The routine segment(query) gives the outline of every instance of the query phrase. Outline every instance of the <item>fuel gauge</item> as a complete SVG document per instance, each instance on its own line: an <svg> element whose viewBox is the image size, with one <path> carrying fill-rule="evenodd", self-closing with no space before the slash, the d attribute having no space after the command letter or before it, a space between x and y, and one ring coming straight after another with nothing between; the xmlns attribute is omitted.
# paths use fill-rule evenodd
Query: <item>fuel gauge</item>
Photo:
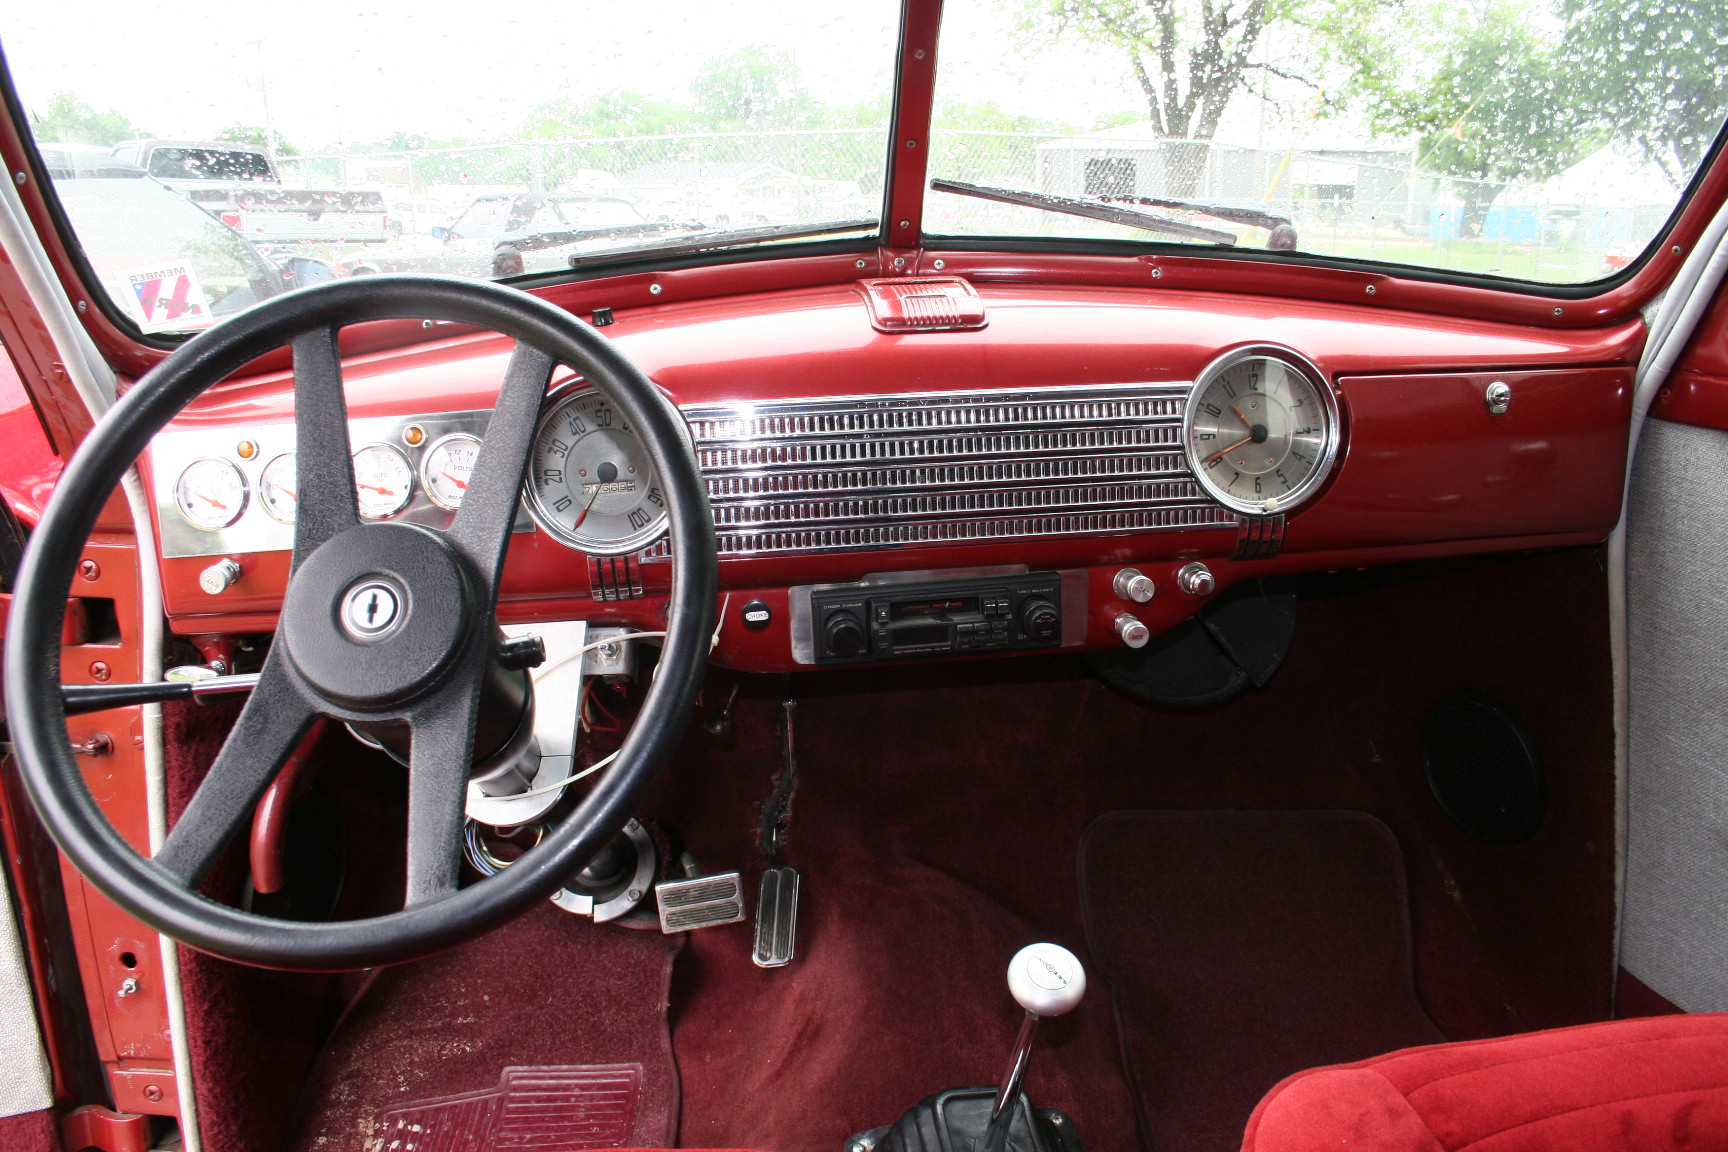
<svg viewBox="0 0 1728 1152"><path fill-rule="evenodd" d="M247 482L237 467L227 459L208 457L190 463L181 474L176 486L176 504L183 518L192 526L208 531L216 531L232 525L244 511L248 498Z"/></svg>
<svg viewBox="0 0 1728 1152"><path fill-rule="evenodd" d="M259 493L262 506L269 515L280 523L291 525L296 522L298 497L296 454L291 452L276 456L266 464L259 478Z"/></svg>
<svg viewBox="0 0 1728 1152"><path fill-rule="evenodd" d="M389 517L406 506L413 492L414 474L412 467L400 451L389 445L373 444L360 449L353 457L358 509L363 516L375 519Z"/></svg>
<svg viewBox="0 0 1728 1152"><path fill-rule="evenodd" d="M420 478L428 497L439 506L452 511L460 508L482 443L477 437L464 433L453 433L434 442L423 455L420 466Z"/></svg>

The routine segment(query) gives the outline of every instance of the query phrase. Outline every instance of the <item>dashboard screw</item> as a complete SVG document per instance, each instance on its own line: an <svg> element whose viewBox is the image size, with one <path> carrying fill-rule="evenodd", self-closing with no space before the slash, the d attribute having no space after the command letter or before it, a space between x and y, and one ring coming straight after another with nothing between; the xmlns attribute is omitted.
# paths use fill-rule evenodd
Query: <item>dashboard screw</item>
<svg viewBox="0 0 1728 1152"><path fill-rule="evenodd" d="M867 262L863 259L858 259L856 262L856 268L862 269L867 266Z"/></svg>
<svg viewBox="0 0 1728 1152"><path fill-rule="evenodd" d="M95 661L90 665L89 672L92 678L99 683L105 683L112 677L112 671L109 665L102 661Z"/></svg>
<svg viewBox="0 0 1728 1152"><path fill-rule="evenodd" d="M154 1103L161 1101L163 1097L163 1093L161 1088L154 1084L148 1084L143 1090L143 1094L146 1099Z"/></svg>
<svg viewBox="0 0 1728 1152"><path fill-rule="evenodd" d="M1564 313L1564 309L1560 307L1555 307L1552 314L1556 317L1561 317Z"/></svg>
<svg viewBox="0 0 1728 1152"><path fill-rule="evenodd" d="M14 183L20 186L25 185L27 178L27 174L23 171L14 172Z"/></svg>
<svg viewBox="0 0 1728 1152"><path fill-rule="evenodd" d="M1375 295L1377 292L1377 287L1371 284L1366 286L1366 294L1371 295Z"/></svg>
<svg viewBox="0 0 1728 1152"><path fill-rule="evenodd" d="M1677 256L1682 254L1684 248L1680 245L1674 245L1672 248L1672 253Z"/></svg>
<svg viewBox="0 0 1728 1152"><path fill-rule="evenodd" d="M944 260L940 259L933 260L933 269L939 271L945 269L946 265Z"/></svg>
<svg viewBox="0 0 1728 1152"><path fill-rule="evenodd" d="M914 51L914 57L921 60L925 58L926 54L925 50L919 49Z"/></svg>
<svg viewBox="0 0 1728 1152"><path fill-rule="evenodd" d="M87 581L94 581L98 579L101 571L98 563L90 559L83 559L78 566L79 575Z"/></svg>
<svg viewBox="0 0 1728 1152"><path fill-rule="evenodd" d="M663 288L659 283L649 285L649 291L651 295L658 295L662 293Z"/></svg>
<svg viewBox="0 0 1728 1152"><path fill-rule="evenodd" d="M87 313L87 301L83 300L79 300L76 304L76 309L80 314Z"/></svg>
<svg viewBox="0 0 1728 1152"><path fill-rule="evenodd" d="M1163 274L1163 269L1160 267L1153 267L1151 270L1151 277L1155 279L1161 278Z"/></svg>

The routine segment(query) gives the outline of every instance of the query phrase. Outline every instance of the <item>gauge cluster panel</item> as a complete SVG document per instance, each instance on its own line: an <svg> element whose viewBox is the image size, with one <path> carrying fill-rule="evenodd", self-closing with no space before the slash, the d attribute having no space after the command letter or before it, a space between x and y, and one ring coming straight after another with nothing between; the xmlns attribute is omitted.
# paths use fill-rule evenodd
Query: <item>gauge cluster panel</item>
<svg viewBox="0 0 1728 1152"><path fill-rule="evenodd" d="M296 432L293 422L166 432L154 439L149 456L163 555L168 558L292 550L297 501ZM490 420L490 410L404 417L356 419L349 422L358 509L364 519L402 521L447 528L460 504ZM531 531L533 522L519 512L514 530Z"/></svg>

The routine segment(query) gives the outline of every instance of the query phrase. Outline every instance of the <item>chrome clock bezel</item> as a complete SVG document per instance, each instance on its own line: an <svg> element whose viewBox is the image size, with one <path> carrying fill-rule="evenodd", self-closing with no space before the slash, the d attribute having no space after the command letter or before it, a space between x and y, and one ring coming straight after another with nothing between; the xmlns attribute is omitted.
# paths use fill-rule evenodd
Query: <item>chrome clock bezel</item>
<svg viewBox="0 0 1728 1152"><path fill-rule="evenodd" d="M1329 479L1340 448L1341 430L1337 396L1323 372L1309 359L1286 347L1268 344L1254 344L1236 348L1214 359L1196 378L1185 403L1180 433L1182 450L1188 468L1207 495L1227 508L1250 515L1285 514L1304 505ZM1204 395L1216 377L1248 359L1274 359L1302 373L1319 398L1324 424L1320 455L1308 476L1287 493L1259 500L1246 500L1232 495L1209 479L1193 437L1195 415Z"/></svg>
<svg viewBox="0 0 1728 1152"><path fill-rule="evenodd" d="M537 527L565 546L592 556L623 556L640 552L666 535L669 528L669 510L664 510L646 526L629 536L614 542L598 541L568 531L555 521L552 513L542 504L539 486L534 483L534 454L545 428L568 407L588 395L597 395L614 404L601 390L578 379L550 393L544 403L530 443L530 455L524 481L524 502ZM686 439L689 434L686 421Z"/></svg>

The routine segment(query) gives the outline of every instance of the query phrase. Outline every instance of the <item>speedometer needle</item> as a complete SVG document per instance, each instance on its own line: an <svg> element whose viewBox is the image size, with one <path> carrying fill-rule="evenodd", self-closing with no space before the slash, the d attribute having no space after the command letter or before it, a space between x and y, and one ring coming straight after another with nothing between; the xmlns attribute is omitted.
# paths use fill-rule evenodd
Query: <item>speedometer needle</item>
<svg viewBox="0 0 1728 1152"><path fill-rule="evenodd" d="M616 466L608 461L600 464L596 470L597 483L585 507L572 524L571 531L580 528L606 485L616 480L618 474Z"/></svg>
<svg viewBox="0 0 1728 1152"><path fill-rule="evenodd" d="M1254 437L1250 435L1237 442L1219 450L1204 460L1203 463L1208 463L1221 457L1227 453L1251 441Z"/></svg>

